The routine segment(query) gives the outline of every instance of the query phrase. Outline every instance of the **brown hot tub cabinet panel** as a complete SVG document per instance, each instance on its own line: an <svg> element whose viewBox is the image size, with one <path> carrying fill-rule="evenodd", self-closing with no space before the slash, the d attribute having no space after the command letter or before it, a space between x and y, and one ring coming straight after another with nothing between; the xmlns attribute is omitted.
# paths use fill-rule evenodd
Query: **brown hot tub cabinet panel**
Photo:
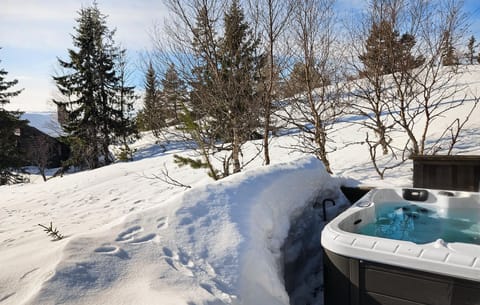
<svg viewBox="0 0 480 305"><path fill-rule="evenodd" d="M429 305L480 305L480 282L476 282L442 275L361 260L343 256L324 249L325 305L414 305L418 304Z"/></svg>
<svg viewBox="0 0 480 305"><path fill-rule="evenodd" d="M418 156L412 157L413 161L413 187L418 188L443 189L466 191L479 191L480 185L480 156L467 155L463 156L445 156L436 155L432 156Z"/></svg>

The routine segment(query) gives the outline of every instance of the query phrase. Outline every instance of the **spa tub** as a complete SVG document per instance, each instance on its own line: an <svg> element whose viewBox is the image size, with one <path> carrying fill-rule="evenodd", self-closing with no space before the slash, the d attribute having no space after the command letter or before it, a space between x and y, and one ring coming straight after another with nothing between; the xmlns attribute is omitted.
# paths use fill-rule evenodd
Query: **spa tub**
<svg viewBox="0 0 480 305"><path fill-rule="evenodd" d="M480 194L476 192L449 191L418 189L376 189L371 191L347 210L327 224L322 232L321 241L324 251L325 305L378 305L382 304L395 305L412 305L419 304L480 305Z"/></svg>

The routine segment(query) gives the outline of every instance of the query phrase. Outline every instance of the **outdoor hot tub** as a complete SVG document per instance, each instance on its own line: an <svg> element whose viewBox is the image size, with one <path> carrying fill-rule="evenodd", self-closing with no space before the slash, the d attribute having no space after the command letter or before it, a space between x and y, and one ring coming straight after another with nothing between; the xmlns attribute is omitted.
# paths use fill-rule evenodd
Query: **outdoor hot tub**
<svg viewBox="0 0 480 305"><path fill-rule="evenodd" d="M321 242L324 250L325 305L375 305L379 304L398 305L430 304L473 305L480 305L480 192L449 191L417 189L376 189L371 191L347 210L327 224L322 232Z"/></svg>

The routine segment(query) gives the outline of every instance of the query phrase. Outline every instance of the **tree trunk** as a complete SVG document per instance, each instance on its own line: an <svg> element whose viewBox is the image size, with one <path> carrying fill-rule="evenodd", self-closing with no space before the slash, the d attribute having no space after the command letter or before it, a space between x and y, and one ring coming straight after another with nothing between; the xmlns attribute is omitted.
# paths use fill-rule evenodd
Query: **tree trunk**
<svg viewBox="0 0 480 305"><path fill-rule="evenodd" d="M265 104L265 115L264 138L263 144L264 148L265 165L270 165L269 146L269 135L271 119L271 111L272 97L274 77L274 73L273 48L273 27L271 18L272 12L268 15L270 16L269 25L269 37L270 41L269 46L269 76Z"/></svg>
<svg viewBox="0 0 480 305"><path fill-rule="evenodd" d="M325 147L326 139L326 135L324 130L323 125L320 121L315 128L316 129L315 134L315 138L317 143L318 149L317 157L322 161L324 165L327 172L331 174L333 173L331 169L327 154Z"/></svg>
<svg viewBox="0 0 480 305"><path fill-rule="evenodd" d="M269 147L269 142L270 122L270 118L271 104L270 97L267 97L267 100L265 104L265 116L264 135L263 142L265 166L270 164ZM269 93L266 94L269 95Z"/></svg>
<svg viewBox="0 0 480 305"><path fill-rule="evenodd" d="M314 89L312 84L311 73L312 68L310 65L310 57L305 52L305 80L307 92L307 97L309 105L314 121L315 134L314 137L315 142L317 145L317 151L316 156L321 160L325 167L328 173L332 173L326 150L326 135L324 123L316 107L316 102L314 98L312 93Z"/></svg>
<svg viewBox="0 0 480 305"><path fill-rule="evenodd" d="M240 160L239 161L240 153L240 148L241 142L239 136L239 131L237 127L234 127L233 130L232 154L233 168L233 173L237 173L241 171Z"/></svg>

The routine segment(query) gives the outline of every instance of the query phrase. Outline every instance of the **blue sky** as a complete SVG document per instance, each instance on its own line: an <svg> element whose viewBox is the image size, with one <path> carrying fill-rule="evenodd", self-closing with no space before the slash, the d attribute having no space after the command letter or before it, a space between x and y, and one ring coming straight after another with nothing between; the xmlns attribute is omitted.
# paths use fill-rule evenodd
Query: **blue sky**
<svg viewBox="0 0 480 305"><path fill-rule="evenodd" d="M71 36L74 32L75 20L78 16L77 12L81 7L91 5L92 1L78 0L0 0L0 61L0 68L4 68L8 72L7 81L15 78L19 80L18 89L25 88L19 96L12 99L7 109L11 110L34 111L52 110L54 107L51 101L55 91L55 86L51 77L58 68L56 57L67 59L67 49L72 47L72 40ZM115 40L128 50L133 69L138 62L138 54L151 46L149 35L155 23L161 24L166 12L161 0L97 0L100 9L104 14L108 15L107 22L111 29L116 28Z"/></svg>
<svg viewBox="0 0 480 305"><path fill-rule="evenodd" d="M15 78L19 80L18 88L25 88L21 95L12 99L10 105L6 107L11 110L34 111L54 110L51 100L55 91L55 86L51 78L57 68L57 57L66 59L67 49L72 47L71 33L73 34L77 12L81 7L90 5L93 1L79 0L0 0L0 61L0 67L8 71L7 80ZM129 50L129 56L134 68L139 62L139 53L151 47L150 34L154 24L162 24L167 14L161 0L97 0L100 10L108 16L107 22L110 28L117 28L116 41ZM466 11L470 13L472 18L472 32L480 42L480 0L465 0ZM366 2L362 0L339 0L339 5L347 10L361 7ZM141 86L141 79L137 78L135 85Z"/></svg>

